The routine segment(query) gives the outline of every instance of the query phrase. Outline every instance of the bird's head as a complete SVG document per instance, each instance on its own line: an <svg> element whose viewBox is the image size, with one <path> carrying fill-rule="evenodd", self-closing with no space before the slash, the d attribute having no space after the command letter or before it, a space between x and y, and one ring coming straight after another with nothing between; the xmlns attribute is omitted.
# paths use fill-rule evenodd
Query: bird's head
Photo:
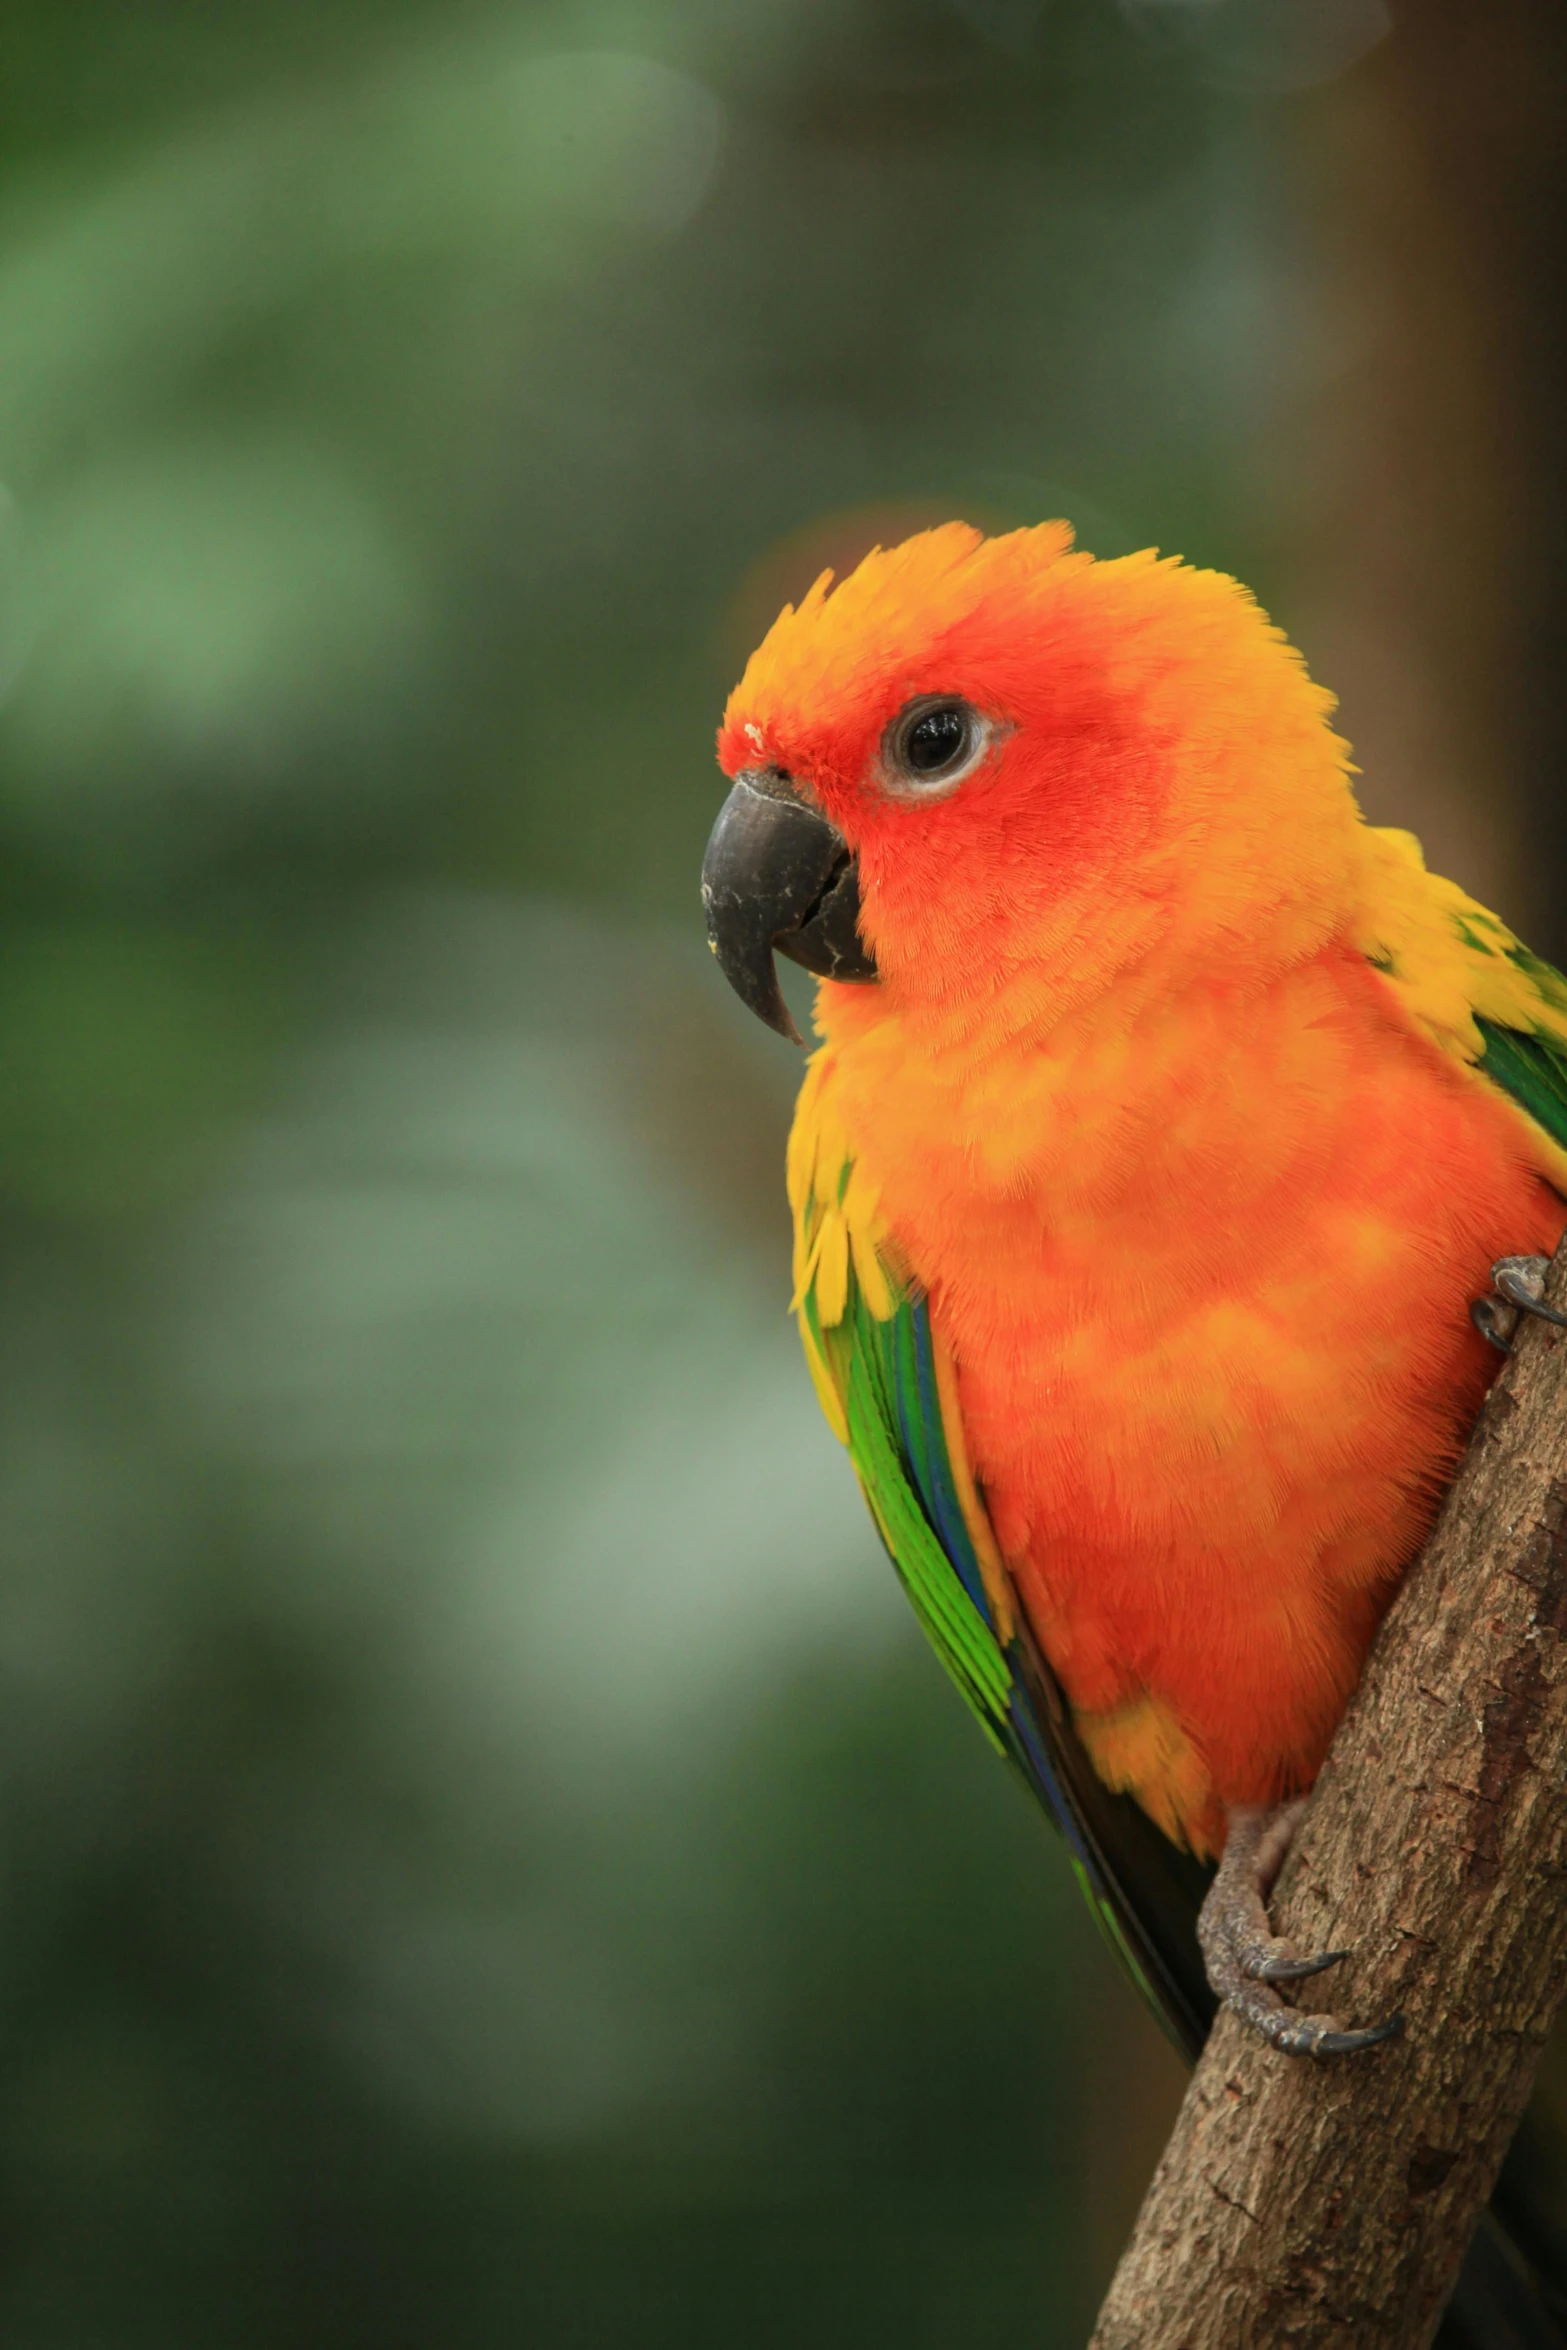
<svg viewBox="0 0 1567 2350"><path fill-rule="evenodd" d="M827 574L772 626L730 699L719 735L719 760L733 786L711 836L702 881L713 951L742 998L784 1035L796 1034L775 980L775 947L830 980L880 983L889 1003L957 1012L1007 999L1013 1023L1061 1010L1149 954L1304 955L1331 929L1350 872L1356 817L1343 747L1326 723L1332 704L1244 589L1230 578L1145 554L1102 563L1075 549L1060 522L989 539L956 522L871 554L836 588Z"/></svg>

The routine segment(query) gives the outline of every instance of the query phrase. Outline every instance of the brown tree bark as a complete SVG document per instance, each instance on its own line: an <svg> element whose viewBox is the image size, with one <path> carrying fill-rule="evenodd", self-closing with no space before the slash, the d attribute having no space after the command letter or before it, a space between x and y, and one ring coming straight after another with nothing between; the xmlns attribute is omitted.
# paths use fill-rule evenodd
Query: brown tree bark
<svg viewBox="0 0 1567 2350"><path fill-rule="evenodd" d="M1101 2313L1090 2350L1257 2350L1330 2344L1419 2350L1430 2341L1524 2105L1567 1982L1567 1332L1530 1320L1491 1394L1425 1552L1400 1589L1333 1746L1272 1903L1276 1926L1306 1949L1349 1947L1352 1956L1305 2001L1359 2024L1402 2010L1405 2036L1366 2055L1321 2063L1274 2054L1226 2012L1214 2027ZM1566 1242L1549 1281L1552 1302L1567 1305Z"/></svg>

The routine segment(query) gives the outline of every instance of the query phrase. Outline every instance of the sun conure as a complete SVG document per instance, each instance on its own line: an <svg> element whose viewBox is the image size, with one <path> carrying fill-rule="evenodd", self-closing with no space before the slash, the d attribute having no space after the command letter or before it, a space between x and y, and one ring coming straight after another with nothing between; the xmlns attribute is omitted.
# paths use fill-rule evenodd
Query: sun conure
<svg viewBox="0 0 1567 2350"><path fill-rule="evenodd" d="M1328 696L1240 584L1150 553L1096 563L1059 523L989 539L956 522L870 555L838 586L826 575L769 631L728 703L718 747L733 788L712 836L703 881L714 952L752 1008L792 1035L771 959L776 946L819 973L818 1031L789 1146L798 1312L809 1367L916 1611L968 1700L1062 1826L1093 1905L1178 2039L1199 2044L1218 1988L1283 2048L1331 2053L1376 2038L1296 2013L1270 1986L1311 1966L1268 1940L1259 1879L1247 1918L1220 1918L1202 1967L1192 1923L1232 1815L1253 1854L1277 1806L1310 1787L1393 1589L1420 1547L1518 1308L1534 1307L1567 1210L1567 983L1458 887L1427 872L1414 838L1364 823Z"/></svg>

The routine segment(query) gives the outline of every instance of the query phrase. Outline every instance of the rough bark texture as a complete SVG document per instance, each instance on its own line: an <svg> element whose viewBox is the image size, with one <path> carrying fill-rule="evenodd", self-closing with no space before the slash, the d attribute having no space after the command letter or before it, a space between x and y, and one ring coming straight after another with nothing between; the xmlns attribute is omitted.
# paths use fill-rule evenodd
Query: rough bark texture
<svg viewBox="0 0 1567 2350"><path fill-rule="evenodd" d="M1305 2001L1359 2024L1402 2010L1405 2037L1367 2055L1320 2064L1271 2053L1227 2013L1215 2025L1100 2316L1090 2350L1235 2350L1342 2343L1413 2350L1429 2343L1524 2104L1567 1979L1567 1333L1532 1321L1492 1392L1430 1542L1392 1608L1332 1749L1272 1905L1276 1924L1306 1949L1349 1946L1352 1956ZM1563 1243L1548 1294L1567 1304Z"/></svg>

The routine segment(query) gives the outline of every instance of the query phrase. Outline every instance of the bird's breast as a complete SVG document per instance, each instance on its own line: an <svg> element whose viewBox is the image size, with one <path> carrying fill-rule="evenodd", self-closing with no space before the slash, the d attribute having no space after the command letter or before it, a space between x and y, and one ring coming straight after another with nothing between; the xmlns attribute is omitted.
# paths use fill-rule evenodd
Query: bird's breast
<svg viewBox="0 0 1567 2350"><path fill-rule="evenodd" d="M1525 1160L1516 1117L1484 1082L1390 1023L1367 965L1339 953L1247 991L1218 981L1172 998L1131 988L1060 1030L932 1047L891 1019L860 1016L829 1039L832 1097L857 1165L877 1187L890 1237L952 1351L967 1442L1005 1556L1074 1704L1097 1715L1154 1692L1198 1743L1224 1800L1262 1800L1313 1775L1396 1577L1416 1550L1494 1365L1467 1316L1496 1255L1555 1246L1563 1207Z"/></svg>

